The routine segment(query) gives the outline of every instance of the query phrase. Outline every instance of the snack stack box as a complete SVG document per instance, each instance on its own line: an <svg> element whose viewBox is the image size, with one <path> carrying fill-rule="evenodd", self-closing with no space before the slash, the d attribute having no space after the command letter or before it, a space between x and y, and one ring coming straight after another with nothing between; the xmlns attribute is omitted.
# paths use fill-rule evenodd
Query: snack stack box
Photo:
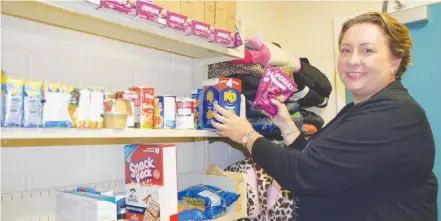
<svg viewBox="0 0 441 221"><path fill-rule="evenodd" d="M214 108L216 104L239 116L241 111L241 104L242 82L240 79L232 78L214 78L203 82L202 113L202 128L207 129L214 129L213 125L210 123L213 118L213 114Z"/></svg>
<svg viewBox="0 0 441 221"><path fill-rule="evenodd" d="M125 180L126 202L126 219L134 221L154 221L168 221L178 213L177 190L177 181L176 146L172 144L144 145L133 144L129 145L125 145L124 151L125 157Z"/></svg>

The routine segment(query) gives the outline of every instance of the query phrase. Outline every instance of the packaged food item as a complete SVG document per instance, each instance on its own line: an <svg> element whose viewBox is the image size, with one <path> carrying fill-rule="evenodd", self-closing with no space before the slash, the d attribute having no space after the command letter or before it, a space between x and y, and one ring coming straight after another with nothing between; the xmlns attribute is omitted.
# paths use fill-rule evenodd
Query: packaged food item
<svg viewBox="0 0 441 221"><path fill-rule="evenodd" d="M87 118L87 123L86 128L103 128L104 126L104 121L103 117L104 109L103 105L104 103L104 95L102 90L96 89L95 90L91 90L90 95L90 107Z"/></svg>
<svg viewBox="0 0 441 221"><path fill-rule="evenodd" d="M240 79L230 78L214 78L204 82L203 92L202 107L202 127L206 129L214 129L211 123L211 120L214 119L212 115L216 104L234 113L238 116L240 116L240 110L242 87L242 82Z"/></svg>
<svg viewBox="0 0 441 221"><path fill-rule="evenodd" d="M87 128L88 115L90 111L91 101L91 93L89 89L79 89L78 104L78 106L75 113L75 118L73 118L73 123L74 127L81 128Z"/></svg>
<svg viewBox="0 0 441 221"><path fill-rule="evenodd" d="M192 91L192 95L191 96L193 101L194 111L194 128L199 129L201 128L201 125L200 116L202 116L201 111L200 112L201 107L202 89L197 89Z"/></svg>
<svg viewBox="0 0 441 221"><path fill-rule="evenodd" d="M177 98L176 101L176 129L194 129L194 108L192 99L186 97L184 98Z"/></svg>
<svg viewBox="0 0 441 221"><path fill-rule="evenodd" d="M176 98L173 96L158 96L156 97L155 98L155 107L153 120L155 129L171 129L176 127Z"/></svg>
<svg viewBox="0 0 441 221"><path fill-rule="evenodd" d="M295 92L297 91L297 86L295 82L278 67L274 67L267 65L264 70L258 89L253 107L259 110L263 111L267 113L273 117L277 114L277 108L273 103L272 105L271 99L276 99L283 103Z"/></svg>
<svg viewBox="0 0 441 221"><path fill-rule="evenodd" d="M209 219L200 209L194 208L188 208L190 209L186 209L180 210L180 211L178 215L178 220L189 220L196 221L209 220ZM178 204L181 205L181 204L182 203Z"/></svg>
<svg viewBox="0 0 441 221"><path fill-rule="evenodd" d="M34 128L42 127L42 114L43 110L42 97L43 83L39 81L26 81L24 87L24 93L23 116L23 127L30 127Z"/></svg>
<svg viewBox="0 0 441 221"><path fill-rule="evenodd" d="M100 2L100 6L107 8L108 8L127 14L132 15L136 15L136 0L101 0Z"/></svg>
<svg viewBox="0 0 441 221"><path fill-rule="evenodd" d="M144 0L138 0L137 3L137 13L140 18L148 20L153 22L153 24L157 24L157 25L162 27L166 25L167 13L167 9L164 8L158 5L152 3L152 1Z"/></svg>
<svg viewBox="0 0 441 221"><path fill-rule="evenodd" d="M72 127L72 119L69 113L69 105L71 101L71 94L73 89L70 85L55 83L50 83L46 82L44 85L44 90L43 94L44 98L43 113L43 127L50 128L68 128Z"/></svg>
<svg viewBox="0 0 441 221"><path fill-rule="evenodd" d="M194 206L194 208L201 210L209 219L217 218L225 214L227 206L224 198L223 198L213 190L213 187L208 187L205 185L200 184L200 185L191 186L183 190L178 192L178 201L183 201Z"/></svg>
<svg viewBox="0 0 441 221"><path fill-rule="evenodd" d="M81 88L77 87L72 88L71 97L68 109L69 111L70 116L72 120L72 127L76 128L78 127L78 123L77 110L79 106L80 100L80 92Z"/></svg>
<svg viewBox="0 0 441 221"><path fill-rule="evenodd" d="M170 28L181 32L185 34L191 34L192 32L192 19L183 15L171 11L167 11L167 17L166 26Z"/></svg>
<svg viewBox="0 0 441 221"><path fill-rule="evenodd" d="M163 178L163 145L125 145L124 152L125 150L125 183L128 184L133 183L145 185L153 185L162 186L164 185Z"/></svg>
<svg viewBox="0 0 441 221"><path fill-rule="evenodd" d="M161 217L160 211L161 207L159 203L160 194L161 190L156 186L145 186L133 184L125 186L126 192L126 207L127 209L126 214L126 218L133 221L159 221Z"/></svg>
<svg viewBox="0 0 441 221"><path fill-rule="evenodd" d="M125 125L129 128L140 128L140 124L141 120L140 115L141 109L140 105L141 103L141 99L139 91L129 90L128 91L120 92L117 93L117 99L124 99L130 102L131 109L133 114L129 114L127 121L127 125Z"/></svg>
<svg viewBox="0 0 441 221"><path fill-rule="evenodd" d="M125 129L128 116L128 114L126 113L104 113L104 119L103 123L104 128L115 129Z"/></svg>
<svg viewBox="0 0 441 221"><path fill-rule="evenodd" d="M2 77L2 127L21 127L23 124L23 108L24 92L23 88L24 84L24 80L16 79L6 76L3 72Z"/></svg>
<svg viewBox="0 0 441 221"><path fill-rule="evenodd" d="M129 91L139 94L139 105L137 105L135 100L135 108L139 109L139 114L137 109L135 112L135 122L139 122L140 124L140 128L145 129L153 129L154 124L153 120L154 114L154 88L144 87L131 87L133 88L129 88ZM136 107L138 106L139 108Z"/></svg>

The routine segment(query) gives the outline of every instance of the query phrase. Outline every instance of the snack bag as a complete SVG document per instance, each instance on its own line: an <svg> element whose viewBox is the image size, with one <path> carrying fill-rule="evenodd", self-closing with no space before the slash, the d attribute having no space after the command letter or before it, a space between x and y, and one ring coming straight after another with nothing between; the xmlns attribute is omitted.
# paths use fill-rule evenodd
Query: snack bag
<svg viewBox="0 0 441 221"><path fill-rule="evenodd" d="M26 81L24 85L24 90L23 113L23 127L42 127L43 125L42 118L43 110L42 97L43 83L38 81Z"/></svg>
<svg viewBox="0 0 441 221"><path fill-rule="evenodd" d="M255 101L253 106L257 109L263 111L267 113L273 118L277 113L277 108L273 103L272 105L271 99L277 99L282 103L286 101L293 93L297 91L297 86L294 81L279 68L267 65L264 70L256 95Z"/></svg>
<svg viewBox="0 0 441 221"><path fill-rule="evenodd" d="M24 80L18 79L14 79L7 76L2 73L2 127L23 127L23 109L24 91L23 86L24 88Z"/></svg>

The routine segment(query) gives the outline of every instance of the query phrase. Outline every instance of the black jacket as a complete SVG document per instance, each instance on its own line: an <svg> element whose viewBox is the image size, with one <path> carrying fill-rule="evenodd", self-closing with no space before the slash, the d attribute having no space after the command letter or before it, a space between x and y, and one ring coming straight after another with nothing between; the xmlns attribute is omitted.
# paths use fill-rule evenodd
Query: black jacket
<svg viewBox="0 0 441 221"><path fill-rule="evenodd" d="M402 85L398 79L370 99L356 105L352 103L343 108L331 122L313 136L310 142L299 136L289 148L281 148L263 138L259 138L253 145L252 153L254 161L258 164L284 188L292 191L298 196L299 202L297 211L298 221L437 221L437 180L433 173L435 150L434 138L425 112Z"/></svg>

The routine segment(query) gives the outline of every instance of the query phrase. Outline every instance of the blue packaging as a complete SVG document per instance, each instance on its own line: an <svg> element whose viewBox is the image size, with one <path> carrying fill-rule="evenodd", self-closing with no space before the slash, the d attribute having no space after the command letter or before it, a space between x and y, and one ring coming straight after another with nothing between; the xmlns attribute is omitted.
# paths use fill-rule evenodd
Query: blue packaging
<svg viewBox="0 0 441 221"><path fill-rule="evenodd" d="M8 77L2 73L2 84L1 88L2 94L2 127L22 127L23 123L23 107L24 93L23 89L24 85L24 80L17 79L13 79Z"/></svg>

